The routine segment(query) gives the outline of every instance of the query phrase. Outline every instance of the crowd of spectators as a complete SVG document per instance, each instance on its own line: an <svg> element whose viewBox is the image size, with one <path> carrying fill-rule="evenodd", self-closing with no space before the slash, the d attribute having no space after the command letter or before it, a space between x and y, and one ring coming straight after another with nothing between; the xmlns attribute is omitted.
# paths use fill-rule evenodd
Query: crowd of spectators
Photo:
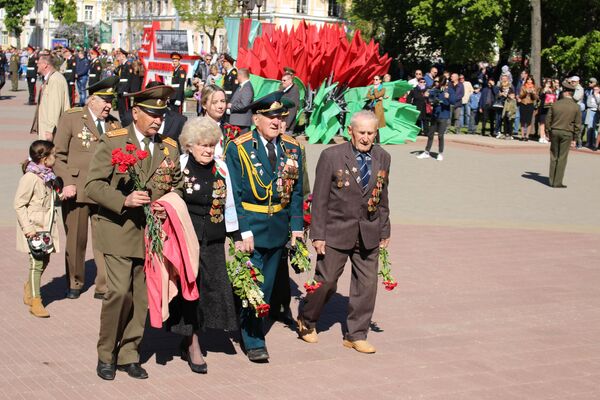
<svg viewBox="0 0 600 400"><path fill-rule="evenodd" d="M422 70L416 70L408 82L414 87L406 97L407 102L415 106L420 113L417 122L424 136L430 136L429 143L433 140L433 135L438 134L440 143L440 155L443 150L443 134L448 133L478 134L499 139L528 141L533 139L543 144L549 143L544 122L549 109L559 98L562 90L559 79L544 78L539 85L527 70L523 70L515 80L508 66L502 66L498 79L483 65L470 80L461 74L445 71L440 75L437 67L432 67L425 75ZM572 76L566 79L576 87L573 97L582 111L582 129L576 137L576 148L585 146L595 151L599 146L598 142L600 91L596 78L590 78L584 88L578 76ZM420 156L425 159L431 146L428 142L427 151Z"/></svg>

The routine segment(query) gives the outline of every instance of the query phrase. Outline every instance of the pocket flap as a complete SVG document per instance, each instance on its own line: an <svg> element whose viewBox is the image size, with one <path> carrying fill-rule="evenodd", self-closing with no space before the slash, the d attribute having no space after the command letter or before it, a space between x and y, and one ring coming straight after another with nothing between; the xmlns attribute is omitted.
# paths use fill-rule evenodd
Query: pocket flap
<svg viewBox="0 0 600 400"><path fill-rule="evenodd" d="M80 169L78 168L71 168L69 169L71 176L76 177L79 175Z"/></svg>

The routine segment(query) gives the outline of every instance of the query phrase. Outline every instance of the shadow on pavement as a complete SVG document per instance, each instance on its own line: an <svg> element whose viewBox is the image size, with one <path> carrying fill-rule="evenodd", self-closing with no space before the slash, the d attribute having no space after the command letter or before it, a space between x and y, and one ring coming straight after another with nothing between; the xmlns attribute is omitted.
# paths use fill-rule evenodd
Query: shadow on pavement
<svg viewBox="0 0 600 400"><path fill-rule="evenodd" d="M535 172L530 172L528 171L521 175L524 178L536 181L547 186L549 186L549 177L545 176L541 176L539 173Z"/></svg>

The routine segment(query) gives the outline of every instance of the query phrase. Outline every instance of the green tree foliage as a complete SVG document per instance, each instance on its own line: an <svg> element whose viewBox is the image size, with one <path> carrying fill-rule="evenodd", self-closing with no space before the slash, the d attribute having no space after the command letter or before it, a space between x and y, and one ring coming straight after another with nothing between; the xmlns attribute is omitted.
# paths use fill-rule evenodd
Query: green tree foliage
<svg viewBox="0 0 600 400"><path fill-rule="evenodd" d="M542 55L560 75L576 73L586 76L596 75L600 68L600 31L594 30L580 37L568 36L562 36L557 38L557 44L542 50Z"/></svg>
<svg viewBox="0 0 600 400"><path fill-rule="evenodd" d="M20 47L20 36L23 30L23 19L35 5L35 0L0 0L0 8L5 9L4 23L7 30L15 35L17 39L17 46Z"/></svg>
<svg viewBox="0 0 600 400"><path fill-rule="evenodd" d="M195 24L198 29L203 31L209 38L212 46L214 43L217 29L224 26L224 17L235 13L237 8L237 1L233 0L174 0L175 6L182 20Z"/></svg>
<svg viewBox="0 0 600 400"><path fill-rule="evenodd" d="M92 26L81 23L82 24L61 25L55 30L54 35L57 38L64 38L69 40L70 47L77 47L84 48L85 36L86 32L90 44L92 43L100 42L100 31L98 26Z"/></svg>
<svg viewBox="0 0 600 400"><path fill-rule="evenodd" d="M52 5L50 6L50 10L55 19L63 25L69 25L73 24L77 22L77 6L75 0L54 0Z"/></svg>

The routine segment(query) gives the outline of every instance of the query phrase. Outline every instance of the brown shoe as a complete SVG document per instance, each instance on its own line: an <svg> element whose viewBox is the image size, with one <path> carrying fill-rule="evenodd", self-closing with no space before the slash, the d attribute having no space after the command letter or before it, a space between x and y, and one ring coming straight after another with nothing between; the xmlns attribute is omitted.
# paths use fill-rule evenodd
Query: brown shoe
<svg viewBox="0 0 600 400"><path fill-rule="evenodd" d="M348 348L352 348L359 352L367 354L371 354L376 352L376 351L375 347L365 340L362 340L352 341L344 339L343 342L343 346Z"/></svg>
<svg viewBox="0 0 600 400"><path fill-rule="evenodd" d="M50 317L50 315L44 307L42 303L42 301L41 297L32 297L31 302L30 313L37 317L42 318L46 318Z"/></svg>
<svg viewBox="0 0 600 400"><path fill-rule="evenodd" d="M297 319L298 330L298 334L301 339L308 343L316 343L318 342L318 338L317 333L315 328L309 328L305 326L301 318Z"/></svg>
<svg viewBox="0 0 600 400"><path fill-rule="evenodd" d="M25 283L24 288L24 290L23 301L25 305L27 305L31 306L32 297L31 296L31 288L29 280Z"/></svg>

